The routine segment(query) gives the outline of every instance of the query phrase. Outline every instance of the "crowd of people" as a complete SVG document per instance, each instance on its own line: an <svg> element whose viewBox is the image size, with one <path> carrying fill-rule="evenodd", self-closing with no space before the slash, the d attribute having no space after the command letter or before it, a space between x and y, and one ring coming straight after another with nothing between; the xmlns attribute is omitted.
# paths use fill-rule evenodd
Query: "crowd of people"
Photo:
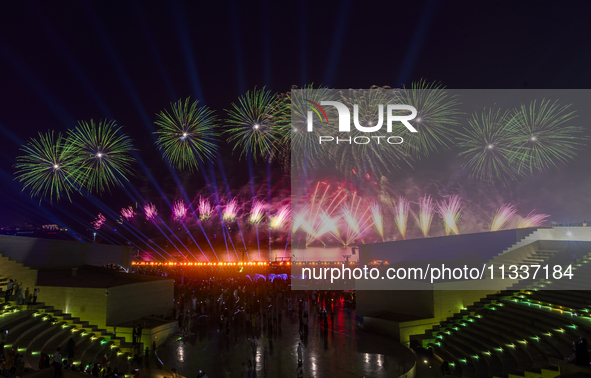
<svg viewBox="0 0 591 378"><path fill-rule="evenodd" d="M94 377L105 378L114 378L121 377L124 375L119 372L117 367L113 368L109 365L109 361L107 353L103 356L102 363L92 363L86 366L75 365L73 361L75 356L76 349L76 345L73 339L71 337L67 344L65 352L68 355L62 354L61 349L58 347L54 355L42 354L39 364L39 369L44 369L53 367L54 371L54 378L63 378L63 370L69 370L75 372L88 374Z"/></svg>
<svg viewBox="0 0 591 378"><path fill-rule="evenodd" d="M226 337L242 335L249 340L251 352L242 364L242 377L252 377L257 368L257 353L259 363L265 364L267 350L256 341L263 335L272 340L274 333L281 333L288 316L291 323L299 324L300 341L293 351L297 354L298 369L301 370L312 316L318 317L318 323L326 335L335 323L336 304L346 293L331 291L292 291L290 287L290 266L285 265L223 266L179 266L137 265L132 268L132 272L171 278L175 280L174 306L172 318L178 322L181 331L189 332L196 327L216 327L221 335Z"/></svg>
<svg viewBox="0 0 591 378"><path fill-rule="evenodd" d="M82 373L86 373L95 377L106 378L115 378L124 376L117 369L109 366L109 361L107 353L103 356L102 363L93 363L87 366L75 365L74 360L77 351L76 342L71 337L66 344L65 350L63 354L59 346L53 355L42 353L38 365L38 370L53 368L53 374L54 378L63 378L63 370L69 370ZM5 350L6 341L9 331L3 328L0 332L0 372L2 377L7 378L17 377L25 373L25 361L23 353L18 352L13 348L8 348Z"/></svg>
<svg viewBox="0 0 591 378"><path fill-rule="evenodd" d="M22 353L19 353L13 349L10 349L4 352L4 345L2 345L2 351L3 351L0 355L0 370L4 378L10 378L18 376L24 372L25 366L24 357Z"/></svg>
<svg viewBox="0 0 591 378"><path fill-rule="evenodd" d="M4 293L4 303L8 303L12 297L17 305L36 304L39 291L39 288L34 288L32 292L27 286L23 291L23 284L16 281L12 279L10 279L6 286L6 289Z"/></svg>
<svg viewBox="0 0 591 378"><path fill-rule="evenodd" d="M195 327L205 329L217 329L222 337L238 336L247 338L251 351L242 364L242 376L251 378L257 369L257 364L266 364L267 346L258 343L263 335L272 340L274 333L280 334L289 317L289 323L299 325L300 341L294 348L300 372L312 317L317 316L319 326L326 331L335 324L335 304L345 293L331 292L292 291L290 287L291 279L291 267L286 264L268 264L236 265L203 265L199 266L179 265L133 265L130 273L143 274L175 279L174 304L171 318L177 321L182 332L195 332ZM41 354L38 369L54 367L54 378L61 378L64 370L83 372L96 377L107 378L120 376L118 370L111 368L108 360L86 366L73 365L76 343L71 339L64 348L64 354L58 349L53 355ZM25 368L23 356L11 350L2 355L3 370L9 369L4 376L8 378ZM32 292L23 289L22 285L10 280L6 300L14 296L19 303L36 303L38 288ZM133 328L133 345L139 344L142 333L141 325Z"/></svg>

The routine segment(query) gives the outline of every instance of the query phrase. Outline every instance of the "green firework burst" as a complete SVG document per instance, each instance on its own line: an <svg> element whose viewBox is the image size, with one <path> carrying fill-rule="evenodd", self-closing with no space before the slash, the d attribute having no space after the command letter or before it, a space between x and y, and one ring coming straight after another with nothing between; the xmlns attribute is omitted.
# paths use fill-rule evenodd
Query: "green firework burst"
<svg viewBox="0 0 591 378"><path fill-rule="evenodd" d="M288 117L287 122L283 122L282 136L284 141L283 145L287 154L292 154L292 166L297 170L302 170L304 165L309 168L313 168L317 166L328 158L328 150L319 145L318 141L320 135L327 135L327 130L332 126L325 122L317 111L311 104L335 100L335 91L325 87L314 88L314 84L306 85L301 88L293 88L292 91L286 94L286 98L288 109L286 116ZM314 122L312 131L307 131L308 112L317 112L313 116ZM325 107L328 119L332 120L336 118L336 110L332 107Z"/></svg>
<svg viewBox="0 0 591 378"><path fill-rule="evenodd" d="M176 170L198 170L199 163L214 157L218 147L215 141L218 134L215 129L216 118L213 111L205 106L198 106L198 101L191 102L189 98L171 104L172 112L164 110L158 114L155 123L158 128L156 132L157 136L157 145L165 157Z"/></svg>
<svg viewBox="0 0 591 378"><path fill-rule="evenodd" d="M69 131L67 141L73 149L76 162L79 166L80 180L81 184L90 192L100 193L114 186L122 185L124 181L129 181L127 176L133 173L131 167L134 161L131 152L134 148L131 140L114 121L102 120L98 122L92 120L88 122L81 121L75 129Z"/></svg>
<svg viewBox="0 0 591 378"><path fill-rule="evenodd" d="M346 175L355 174L364 175L370 173L379 177L406 168L412 167L413 159L402 146L387 143L386 139L401 134L392 134L387 132L385 112L388 104L396 102L396 91L386 87L373 87L368 90L349 90L340 92L341 101L354 111L351 114L353 122L358 124L351 127L351 131L342 137L355 139L361 138L369 143L363 144L331 144L329 152L331 159L335 162L337 169ZM367 137L368 133L360 131L357 127L362 127L371 130L371 138ZM338 125L334 125L335 130Z"/></svg>
<svg viewBox="0 0 591 378"><path fill-rule="evenodd" d="M234 145L233 150L240 149L240 156L251 154L255 161L260 158L266 160L276 156L280 151L280 144L283 139L284 124L286 120L285 113L286 102L282 100L275 94L263 87L262 89L255 89L238 98L238 102L232 103L232 108L226 111L228 116L226 133L229 134L228 141Z"/></svg>
<svg viewBox="0 0 591 378"><path fill-rule="evenodd" d="M79 166L76 161L72 148L61 134L50 131L44 134L40 133L38 139L32 139L25 145L20 148L24 155L17 157L15 166L17 170L15 176L24 186L23 190L28 189L33 197L45 197L51 202L58 201L65 196L71 201L70 194L79 190Z"/></svg>
<svg viewBox="0 0 591 378"><path fill-rule="evenodd" d="M511 122L511 114L507 111L486 109L481 113L474 114L468 121L469 126L457 135L457 146L463 150L457 155L466 159L463 167L469 169L472 176L482 180L493 181L497 179L506 181L515 179L518 175L517 168L514 162L516 152L514 143L516 134L515 123Z"/></svg>
<svg viewBox="0 0 591 378"><path fill-rule="evenodd" d="M404 145L410 154L416 158L426 157L433 153L449 149L453 141L454 131L459 124L459 119L462 113L458 110L460 103L456 97L449 94L441 84L436 82L430 83L423 79L412 84L410 88L404 88L399 91L399 103L414 106L417 110L417 117L410 122L417 131L416 133L410 133L402 124L398 125L401 135L404 139Z"/></svg>
<svg viewBox="0 0 591 378"><path fill-rule="evenodd" d="M583 146L583 142L586 138L581 135L583 128L573 123L576 116L575 111L570 109L570 105L562 106L556 101L542 100L530 102L529 106L523 105L515 111L511 121L516 133L514 140L515 152L514 161L520 174L531 174L537 171L543 171L560 163L564 163L572 160Z"/></svg>

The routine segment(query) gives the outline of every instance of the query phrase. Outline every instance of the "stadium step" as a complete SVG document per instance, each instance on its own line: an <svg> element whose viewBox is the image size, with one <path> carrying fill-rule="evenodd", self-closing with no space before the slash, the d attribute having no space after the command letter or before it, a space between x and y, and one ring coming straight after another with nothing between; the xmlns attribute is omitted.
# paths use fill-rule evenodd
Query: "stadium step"
<svg viewBox="0 0 591 378"><path fill-rule="evenodd" d="M102 363L103 356L107 353L111 368L117 367L121 373L130 373L128 361L133 355L133 344L125 342L125 337L113 337L113 334L72 316L41 303L29 306L28 310L21 309L17 306L2 306L3 313L0 317L0 329L8 329L9 333L6 341L6 347L16 349L24 355L26 368L37 369L42 354L53 355L59 346L63 356L67 359L67 343L70 338L74 339L78 350L74 359L75 364L87 365L93 363ZM140 344L140 348L144 347Z"/></svg>
<svg viewBox="0 0 591 378"><path fill-rule="evenodd" d="M581 290L559 290L565 286L561 280L539 280L526 282L527 289L513 287L485 297L426 331L423 337L435 355L455 365L454 375L468 377L553 377L557 375L557 365L574 358L573 342L581 336L591 340L591 291L587 291L591 286L591 259L588 252L583 253L573 268L576 272L572 280L568 281L569 288L580 286ZM563 264L565 259L556 250L543 250L523 260L533 263ZM571 261L570 254L567 260Z"/></svg>

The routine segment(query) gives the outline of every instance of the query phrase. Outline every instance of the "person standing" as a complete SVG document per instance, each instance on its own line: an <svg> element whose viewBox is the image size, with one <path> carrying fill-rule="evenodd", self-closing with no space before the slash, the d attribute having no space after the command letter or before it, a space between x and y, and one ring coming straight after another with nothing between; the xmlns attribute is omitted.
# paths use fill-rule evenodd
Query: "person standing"
<svg viewBox="0 0 591 378"><path fill-rule="evenodd" d="M273 313L273 322L274 326L277 326L278 324L278 313L277 308L274 308Z"/></svg>
<svg viewBox="0 0 591 378"><path fill-rule="evenodd" d="M23 291L21 286L18 286L17 290L16 288L16 301L17 305L21 305L24 304Z"/></svg>
<svg viewBox="0 0 591 378"><path fill-rule="evenodd" d="M17 281L15 281L13 287L12 292L11 290L11 295L15 295L19 288L20 287Z"/></svg>
<svg viewBox="0 0 591 378"><path fill-rule="evenodd" d="M576 359L575 361L576 365L589 366L589 361L588 344L586 338L581 337L577 343L576 346L575 351L575 355Z"/></svg>
<svg viewBox="0 0 591 378"><path fill-rule="evenodd" d="M11 278L7 284L7 295L10 296L13 294L14 282Z"/></svg>
<svg viewBox="0 0 591 378"><path fill-rule="evenodd" d="M8 334L8 330L2 329L0 332L0 357L3 357L4 355L4 348L6 343L6 339Z"/></svg>
<svg viewBox="0 0 591 378"><path fill-rule="evenodd" d="M335 310L333 306L334 306L332 302L331 303L329 306L330 316L330 318L331 325L334 329L334 320Z"/></svg>
<svg viewBox="0 0 591 378"><path fill-rule="evenodd" d="M47 358L45 354L41 354L41 358L39 363L38 366L39 370L44 369L45 367L45 359Z"/></svg>
<svg viewBox="0 0 591 378"><path fill-rule="evenodd" d="M142 335L143 327L142 325L139 325L136 332L136 343L139 344L142 342L141 339Z"/></svg>
<svg viewBox="0 0 591 378"><path fill-rule="evenodd" d="M60 348L58 347L56 351L53 355L54 376L54 378L61 378L62 376L62 357L60 352Z"/></svg>
<svg viewBox="0 0 591 378"><path fill-rule="evenodd" d="M190 325L191 317L191 312L192 311L188 310L187 311L185 318L184 324L185 330L188 334L190 331L191 323ZM229 329L229 324L228 327Z"/></svg>
<svg viewBox="0 0 591 378"><path fill-rule="evenodd" d="M303 347L301 342L299 342L298 345L297 349L298 363L300 365L303 360Z"/></svg>
<svg viewBox="0 0 591 378"><path fill-rule="evenodd" d="M252 352L253 361L256 363L256 359L258 343L254 340L250 340Z"/></svg>
<svg viewBox="0 0 591 378"><path fill-rule="evenodd" d="M34 288L33 295L33 304L36 304L37 300L37 298L39 290L38 288Z"/></svg>
<svg viewBox="0 0 591 378"><path fill-rule="evenodd" d="M68 359L68 363L71 364L73 363L73 359L75 355L75 352L76 344L73 338L70 338L67 344Z"/></svg>
<svg viewBox="0 0 591 378"><path fill-rule="evenodd" d="M251 360L248 360L247 367L247 374L248 378L251 378L253 374L253 365Z"/></svg>

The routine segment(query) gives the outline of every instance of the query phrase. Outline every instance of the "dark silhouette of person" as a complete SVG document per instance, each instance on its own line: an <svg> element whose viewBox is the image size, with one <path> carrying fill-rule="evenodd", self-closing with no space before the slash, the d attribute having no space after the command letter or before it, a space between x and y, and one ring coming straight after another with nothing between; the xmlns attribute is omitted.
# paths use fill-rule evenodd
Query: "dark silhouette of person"
<svg viewBox="0 0 591 378"><path fill-rule="evenodd" d="M588 366L590 361L589 358L588 347L588 343L586 339L581 337L577 343L575 349L575 362L577 365Z"/></svg>
<svg viewBox="0 0 591 378"><path fill-rule="evenodd" d="M68 358L69 362L74 358L75 354L75 350L76 344L73 338L70 338L67 344L67 346Z"/></svg>
<svg viewBox="0 0 591 378"><path fill-rule="evenodd" d="M441 369L442 375L451 375L451 373L450 366L448 361L444 361L441 366Z"/></svg>

